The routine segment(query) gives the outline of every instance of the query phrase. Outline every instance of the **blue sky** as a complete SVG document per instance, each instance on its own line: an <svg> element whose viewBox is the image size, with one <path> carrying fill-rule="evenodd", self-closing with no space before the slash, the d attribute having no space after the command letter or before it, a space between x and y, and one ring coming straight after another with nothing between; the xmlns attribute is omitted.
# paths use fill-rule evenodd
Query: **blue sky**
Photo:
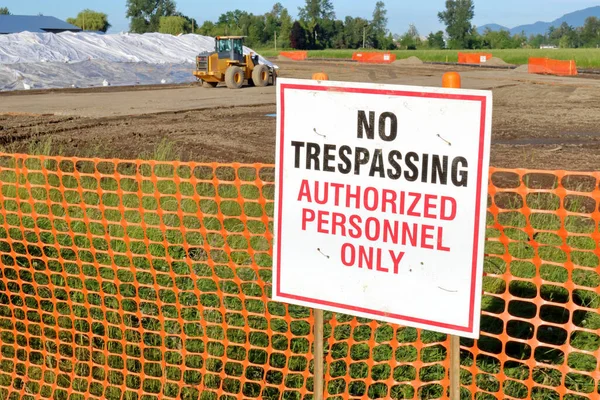
<svg viewBox="0 0 600 400"><path fill-rule="evenodd" d="M475 0L475 18L473 22L478 26L493 22L510 27L538 21L551 21L569 12L588 7L599 5L599 1L580 0ZM81 9L88 8L107 13L113 27L110 32L118 32L128 29L128 21L125 17L127 0L0 0L0 6L7 6L13 14L38 14L51 15L63 19L77 14ZM445 0L386 0L389 21L388 28L394 33L404 33L410 23L415 23L421 35L427 35L430 31L443 29L437 18L437 12L444 8ZM194 17L197 21L214 20L222 13L236 8L258 14L266 13L277 0L222 0L218 1L200 0L177 0L178 9L185 14ZM347 15L369 17L371 16L376 0L367 1L347 0L332 0L338 19ZM306 2L303 0L279 0L296 17L298 7Z"/></svg>

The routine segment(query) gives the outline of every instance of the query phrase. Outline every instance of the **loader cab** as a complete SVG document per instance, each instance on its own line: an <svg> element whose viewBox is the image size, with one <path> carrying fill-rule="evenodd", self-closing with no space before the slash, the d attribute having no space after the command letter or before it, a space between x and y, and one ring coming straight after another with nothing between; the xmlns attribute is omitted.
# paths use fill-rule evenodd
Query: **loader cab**
<svg viewBox="0 0 600 400"><path fill-rule="evenodd" d="M243 45L244 36L222 36L220 37L216 37L216 47L215 51L218 53L219 59L228 59L242 63L244 62Z"/></svg>

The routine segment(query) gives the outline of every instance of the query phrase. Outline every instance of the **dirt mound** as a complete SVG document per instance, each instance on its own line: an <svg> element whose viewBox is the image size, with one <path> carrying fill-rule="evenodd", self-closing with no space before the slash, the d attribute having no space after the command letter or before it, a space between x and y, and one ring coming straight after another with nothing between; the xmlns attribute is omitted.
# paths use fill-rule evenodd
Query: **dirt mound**
<svg viewBox="0 0 600 400"><path fill-rule="evenodd" d="M414 56L412 56L405 59L400 59L393 62L392 64L397 65L421 65L424 63L420 59Z"/></svg>
<svg viewBox="0 0 600 400"><path fill-rule="evenodd" d="M512 64L507 63L503 60L499 58L495 57L491 57L485 64L487 65L494 66L509 66Z"/></svg>
<svg viewBox="0 0 600 400"><path fill-rule="evenodd" d="M513 71L523 73L528 73L528 64L525 64L520 66Z"/></svg>

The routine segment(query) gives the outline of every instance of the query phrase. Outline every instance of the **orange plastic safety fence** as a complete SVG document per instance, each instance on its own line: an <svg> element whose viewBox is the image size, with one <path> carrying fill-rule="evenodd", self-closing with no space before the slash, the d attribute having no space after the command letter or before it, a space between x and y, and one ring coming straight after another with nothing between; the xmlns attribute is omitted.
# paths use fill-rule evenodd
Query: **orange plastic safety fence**
<svg viewBox="0 0 600 400"><path fill-rule="evenodd" d="M491 169L489 192L487 233L482 324L482 336L477 342L462 340L462 380L465 399L476 393L478 399L599 399L600 319L600 246L600 173L557 172Z"/></svg>
<svg viewBox="0 0 600 400"><path fill-rule="evenodd" d="M312 315L311 310L270 301L273 197L273 165L231 165L85 159L2 154L0 166L0 399L312 399ZM534 398L591 399L598 394L598 374L600 307L598 264L600 174L579 174L492 170L482 324L483 336L478 342L463 340L463 398L491 399ZM327 399L401 398L425 399L448 398L448 336L326 312L326 395Z"/></svg>
<svg viewBox="0 0 600 400"><path fill-rule="evenodd" d="M311 399L313 387L312 316L311 310L270 301L274 166L262 165L229 165L141 161L99 160L0 154L0 399L17 399ZM331 398L379 398L384 392L394 396L417 392L441 397L446 386L445 337L343 316L327 314L327 391Z"/></svg>
<svg viewBox="0 0 600 400"><path fill-rule="evenodd" d="M352 58L353 60L364 63L390 64L396 60L396 55L392 53L370 52L354 52Z"/></svg>
<svg viewBox="0 0 600 400"><path fill-rule="evenodd" d="M528 72L532 74L546 74L566 76L574 76L578 74L575 60L561 61L563 60L555 60L547 58L529 58Z"/></svg>
<svg viewBox="0 0 600 400"><path fill-rule="evenodd" d="M308 52L306 51L291 51L285 52L286 51L278 53L282 56L296 61L301 61L306 60L308 56Z"/></svg>
<svg viewBox="0 0 600 400"><path fill-rule="evenodd" d="M464 53L458 52L458 62L464 64L481 64L492 58L492 54L488 53Z"/></svg>

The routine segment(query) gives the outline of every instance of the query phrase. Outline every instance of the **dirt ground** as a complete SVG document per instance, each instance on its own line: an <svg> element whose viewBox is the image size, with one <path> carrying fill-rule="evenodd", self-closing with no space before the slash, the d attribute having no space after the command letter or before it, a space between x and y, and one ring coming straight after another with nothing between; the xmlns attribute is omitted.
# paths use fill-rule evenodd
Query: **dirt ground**
<svg viewBox="0 0 600 400"><path fill-rule="evenodd" d="M157 157L206 162L274 162L275 148L275 118L267 115L276 112L275 88L246 88L237 92L224 88L206 89L193 85L152 87L80 89L0 93L0 145L4 151L60 154L69 156L115 158ZM435 65L403 66L362 65L345 62L300 62L278 61L281 77L308 78L315 72L327 72L332 80L377 82L396 84L439 86L443 72L454 70L461 72L464 88L491 89L494 97L492 153L492 165L497 167L520 168L586 170L599 170L600 160L600 80L594 79L536 76L511 70L440 66Z"/></svg>

